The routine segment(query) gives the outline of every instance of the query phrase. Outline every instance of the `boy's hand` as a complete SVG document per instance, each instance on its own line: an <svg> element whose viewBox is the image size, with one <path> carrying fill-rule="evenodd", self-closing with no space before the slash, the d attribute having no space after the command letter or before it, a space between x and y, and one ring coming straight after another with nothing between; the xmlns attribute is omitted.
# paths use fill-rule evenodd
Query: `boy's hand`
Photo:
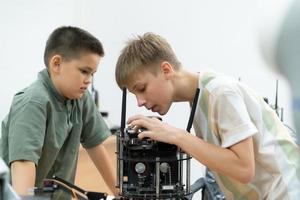
<svg viewBox="0 0 300 200"><path fill-rule="evenodd" d="M148 130L139 133L138 137L141 138L148 137L155 140L176 145L200 162L212 170L233 178L242 183L249 183L255 174L255 168L253 144L252 137L250 137L228 148L224 148L208 143L201 139L191 134L187 134L186 130L179 129L168 125L155 118L151 118L139 115L128 118L127 123L132 127L142 127Z"/></svg>
<svg viewBox="0 0 300 200"><path fill-rule="evenodd" d="M177 136L180 134L185 134L185 131L171 126L154 117L148 117L140 115L136 115L131 117L130 117L127 122L131 128L136 129L138 129L142 127L146 129L146 130L139 133L138 136L141 139L147 137L157 141L163 142L171 144L174 144Z"/></svg>

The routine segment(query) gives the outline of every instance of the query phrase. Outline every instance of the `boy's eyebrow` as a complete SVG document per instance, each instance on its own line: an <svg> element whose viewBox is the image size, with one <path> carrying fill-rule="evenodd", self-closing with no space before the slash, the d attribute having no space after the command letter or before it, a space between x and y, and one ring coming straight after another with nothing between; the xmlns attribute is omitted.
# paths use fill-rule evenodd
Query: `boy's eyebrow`
<svg viewBox="0 0 300 200"><path fill-rule="evenodd" d="M93 69L91 67L87 66L82 66L79 68L83 68L92 72L95 73L97 72L97 70L93 71Z"/></svg>
<svg viewBox="0 0 300 200"><path fill-rule="evenodd" d="M136 87L140 86L138 85L143 85L144 83L137 82L132 88L132 91L134 91Z"/></svg>
<svg viewBox="0 0 300 200"><path fill-rule="evenodd" d="M136 84L132 87L132 91L134 91L137 86L137 84Z"/></svg>
<svg viewBox="0 0 300 200"><path fill-rule="evenodd" d="M133 85L134 86L130 88L128 84L127 87L127 88L129 92L133 92L137 86L139 84L137 83Z"/></svg>

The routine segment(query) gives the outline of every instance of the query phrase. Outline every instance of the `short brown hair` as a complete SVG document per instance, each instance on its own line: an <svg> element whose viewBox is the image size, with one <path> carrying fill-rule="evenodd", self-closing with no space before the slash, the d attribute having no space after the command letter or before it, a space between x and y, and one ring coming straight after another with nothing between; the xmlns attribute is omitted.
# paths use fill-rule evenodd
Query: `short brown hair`
<svg viewBox="0 0 300 200"><path fill-rule="evenodd" d="M102 57L104 56L104 50L101 42L96 38L88 32L82 29L77 27L67 26L63 26L54 30L49 37L47 41L44 53L44 62L46 67L49 68L49 61L54 54L59 54L64 58L68 60L72 59L77 58L83 53L95 53Z"/></svg>
<svg viewBox="0 0 300 200"><path fill-rule="evenodd" d="M174 52L167 40L160 36L149 32L141 36L137 36L137 37L133 39L128 41L126 46L122 50L117 62L115 72L115 77L118 85L121 89L127 84L131 74L133 74L138 71L147 70L154 73L157 71L157 67L153 65L162 61L166 61L173 65L174 69L180 69L181 65Z"/></svg>

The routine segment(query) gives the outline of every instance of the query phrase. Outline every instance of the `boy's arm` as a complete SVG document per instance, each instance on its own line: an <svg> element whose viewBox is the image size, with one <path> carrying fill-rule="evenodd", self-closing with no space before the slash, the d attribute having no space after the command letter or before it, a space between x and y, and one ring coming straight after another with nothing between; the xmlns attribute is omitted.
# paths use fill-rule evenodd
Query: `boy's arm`
<svg viewBox="0 0 300 200"><path fill-rule="evenodd" d="M30 195L29 194L29 190L34 188L36 175L36 170L34 162L30 161L13 161L11 165L11 172L12 182L12 186L17 193L18 194L22 196Z"/></svg>
<svg viewBox="0 0 300 200"><path fill-rule="evenodd" d="M111 190L116 197L118 193L116 187L116 158L115 149L116 145L115 140L115 136L110 136L110 137L106 139L103 143L96 146L92 148L87 149L87 151L90 157L97 168L98 170L101 174L104 180Z"/></svg>
<svg viewBox="0 0 300 200"><path fill-rule="evenodd" d="M242 183L247 183L251 180L255 173L255 167L252 137L249 137L227 148L223 148L213 144L211 144L185 131L185 130L173 127L155 118L150 118L139 115L129 118L128 123L133 127L143 127L148 130L141 132L138 137L141 138L147 137L163 142L177 145L187 153L212 170L233 178Z"/></svg>
<svg viewBox="0 0 300 200"><path fill-rule="evenodd" d="M178 137L174 140L174 144L180 147L186 152L196 159L204 165L213 170L225 175L233 178L242 183L249 183L255 174L255 169L254 154L252 136L228 148L224 148L208 143L201 139L190 134L184 133L186 134L178 134Z"/></svg>

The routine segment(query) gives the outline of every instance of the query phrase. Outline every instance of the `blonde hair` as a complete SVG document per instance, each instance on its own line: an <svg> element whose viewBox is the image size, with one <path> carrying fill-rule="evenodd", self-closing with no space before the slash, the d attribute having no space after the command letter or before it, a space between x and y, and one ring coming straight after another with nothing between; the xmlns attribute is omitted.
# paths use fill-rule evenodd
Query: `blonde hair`
<svg viewBox="0 0 300 200"><path fill-rule="evenodd" d="M121 89L126 86L130 78L132 78L134 73L143 71L144 70L148 70L153 73L156 73L159 65L153 65L165 61L166 61L173 65L174 70L180 69L181 65L175 54L167 40L160 36L149 32L142 36L138 36L133 39L128 41L126 46L122 50L117 62L115 72L115 77L118 85Z"/></svg>

